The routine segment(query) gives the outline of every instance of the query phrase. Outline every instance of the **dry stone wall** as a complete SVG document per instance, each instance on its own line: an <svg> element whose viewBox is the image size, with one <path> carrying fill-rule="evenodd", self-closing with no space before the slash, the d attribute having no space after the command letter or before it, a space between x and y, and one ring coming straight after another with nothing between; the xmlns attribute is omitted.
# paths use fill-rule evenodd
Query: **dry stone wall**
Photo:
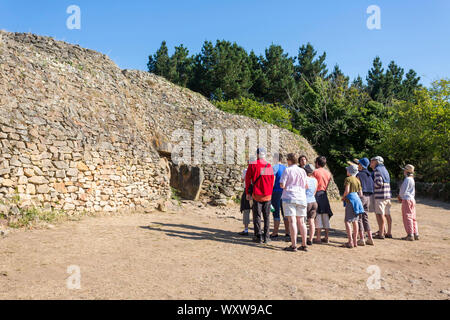
<svg viewBox="0 0 450 320"><path fill-rule="evenodd" d="M247 128L277 128L260 121L220 111L201 95L175 85L162 78L146 72L122 70L103 54L49 38L35 35L0 31L0 202L20 198L20 206L35 205L64 210L111 211L130 208L153 208L170 197L170 164L171 136L175 129L186 129L192 132L195 120L201 120L204 128L232 129ZM235 165L200 165L204 178L200 195L204 198L215 198L225 202L242 192L240 177L243 166ZM282 152L305 153L311 160L318 155L305 139L281 128L280 141ZM337 189L333 182L331 194L337 194Z"/></svg>
<svg viewBox="0 0 450 320"><path fill-rule="evenodd" d="M120 70L102 54L30 34L16 34L2 32L0 39L0 200L9 203L14 199L21 207L36 206L73 211L115 211L127 208L154 208L158 202L170 197L169 168L167 159L161 158L151 143L152 129L140 127L130 101L129 90Z"/></svg>

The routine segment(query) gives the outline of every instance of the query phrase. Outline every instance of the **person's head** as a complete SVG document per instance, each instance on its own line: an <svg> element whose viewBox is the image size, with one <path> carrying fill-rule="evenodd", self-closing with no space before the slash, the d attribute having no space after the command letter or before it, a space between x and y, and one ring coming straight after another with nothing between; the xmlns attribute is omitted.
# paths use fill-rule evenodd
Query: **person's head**
<svg viewBox="0 0 450 320"><path fill-rule="evenodd" d="M257 160L255 156L253 156L253 155L249 157L248 164L255 164Z"/></svg>
<svg viewBox="0 0 450 320"><path fill-rule="evenodd" d="M404 171L404 175L407 177L412 176L414 175L415 167L413 165L409 164L407 165L403 168L402 168Z"/></svg>
<svg viewBox="0 0 450 320"><path fill-rule="evenodd" d="M282 154L276 153L274 153L273 156L273 162L274 164L281 163L283 162L283 158L284 158Z"/></svg>
<svg viewBox="0 0 450 320"><path fill-rule="evenodd" d="M301 155L298 160L299 162L299 166L303 168L305 167L308 161L307 157L305 155Z"/></svg>
<svg viewBox="0 0 450 320"><path fill-rule="evenodd" d="M384 164L384 159L380 156L375 156L377 157L373 157L370 162L370 166L373 170L374 169L379 165L382 164L380 165Z"/></svg>
<svg viewBox="0 0 450 320"><path fill-rule="evenodd" d="M358 170L361 171L365 169L367 169L370 164L370 162L368 158L364 158L357 160L358 166Z"/></svg>
<svg viewBox="0 0 450 320"><path fill-rule="evenodd" d="M287 156L287 161L289 166L291 166L297 164L297 158L295 154L293 153L289 153Z"/></svg>
<svg viewBox="0 0 450 320"><path fill-rule="evenodd" d="M266 151L266 149L262 147L260 148L258 148L257 151L257 159L265 159L267 154Z"/></svg>
<svg viewBox="0 0 450 320"><path fill-rule="evenodd" d="M358 167L355 163L354 165L351 165L346 168L347 174L347 176L356 176L358 172Z"/></svg>
<svg viewBox="0 0 450 320"><path fill-rule="evenodd" d="M325 156L321 156L316 159L315 164L317 168L322 168L326 166L327 160Z"/></svg>
<svg viewBox="0 0 450 320"><path fill-rule="evenodd" d="M314 171L315 171L315 169L314 165L310 164L307 164L304 168L308 176L312 176Z"/></svg>

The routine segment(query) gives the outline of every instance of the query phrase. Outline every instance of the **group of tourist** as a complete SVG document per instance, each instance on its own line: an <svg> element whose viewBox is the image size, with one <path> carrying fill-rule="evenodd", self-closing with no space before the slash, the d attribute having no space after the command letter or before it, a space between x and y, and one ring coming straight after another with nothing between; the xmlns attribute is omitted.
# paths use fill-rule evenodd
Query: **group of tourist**
<svg viewBox="0 0 450 320"><path fill-rule="evenodd" d="M283 155L274 154L273 167L266 159L266 149L257 148L257 157L249 160L249 164L242 174L242 180L244 184L244 193L241 200L241 211L243 215L244 231L238 234L245 236L249 236L250 212L253 213L254 236L253 241L260 243L267 243L279 237L279 230L282 216L286 232L285 241L292 244L283 250L295 252L299 250L308 252L308 247L314 244L329 243L330 220L333 215L327 192L332 176L326 168L327 159L323 156L316 158L314 164L308 164L308 158L303 155L298 158L293 152L286 156L287 167L283 163ZM370 160L366 158L355 160L346 168L347 176L344 182L344 193L342 199L345 209L345 224L348 241L341 246L349 248L374 244L374 239L392 238L391 198L390 177L382 157L376 156ZM414 166L408 165L403 168L405 177L398 196L402 204L403 221L407 236L401 239L410 241L419 240L415 206ZM368 216L368 212L375 212L379 230L372 234ZM272 235L270 231L271 212L273 214L274 226ZM301 234L301 245L297 247L297 235ZM261 229L262 220L265 222Z"/></svg>

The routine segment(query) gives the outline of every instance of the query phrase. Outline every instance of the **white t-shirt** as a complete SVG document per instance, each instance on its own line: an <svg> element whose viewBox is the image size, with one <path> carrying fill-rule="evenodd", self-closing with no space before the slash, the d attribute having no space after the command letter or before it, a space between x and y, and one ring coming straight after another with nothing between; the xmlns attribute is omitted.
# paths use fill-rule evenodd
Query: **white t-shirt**
<svg viewBox="0 0 450 320"><path fill-rule="evenodd" d="M306 195L306 190L307 178L306 171L296 165L292 165L285 170L279 182L285 186L285 187L281 198L283 202L301 204L307 206Z"/></svg>

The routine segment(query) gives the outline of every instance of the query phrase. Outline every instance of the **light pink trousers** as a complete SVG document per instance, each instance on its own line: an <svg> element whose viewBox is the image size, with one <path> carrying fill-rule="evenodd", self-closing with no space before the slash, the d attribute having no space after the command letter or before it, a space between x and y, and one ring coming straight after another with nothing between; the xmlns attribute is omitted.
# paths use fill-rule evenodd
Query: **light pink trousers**
<svg viewBox="0 0 450 320"><path fill-rule="evenodd" d="M409 235L418 235L418 226L416 218L416 204L415 200L402 200L402 211L403 221L406 233Z"/></svg>

